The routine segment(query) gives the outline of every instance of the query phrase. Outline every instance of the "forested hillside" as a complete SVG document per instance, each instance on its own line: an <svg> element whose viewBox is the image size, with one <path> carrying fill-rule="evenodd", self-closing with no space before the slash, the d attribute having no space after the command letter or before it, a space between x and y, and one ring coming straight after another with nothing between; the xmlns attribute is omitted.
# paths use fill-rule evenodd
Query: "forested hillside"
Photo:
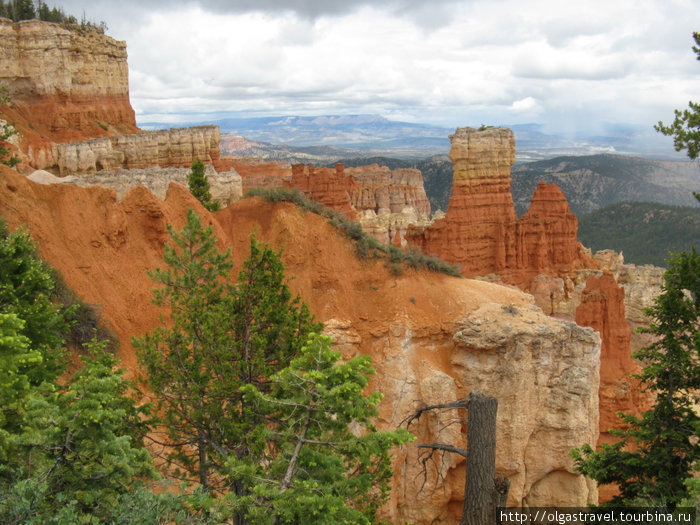
<svg viewBox="0 0 700 525"><path fill-rule="evenodd" d="M669 252L688 250L693 246L700 246L700 208L675 206L649 202L642 203L632 202L621 202L604 207L591 213L579 215L579 240L594 251L608 248L623 252L626 262L638 264L653 264L659 266L666 266L665 262Z"/></svg>

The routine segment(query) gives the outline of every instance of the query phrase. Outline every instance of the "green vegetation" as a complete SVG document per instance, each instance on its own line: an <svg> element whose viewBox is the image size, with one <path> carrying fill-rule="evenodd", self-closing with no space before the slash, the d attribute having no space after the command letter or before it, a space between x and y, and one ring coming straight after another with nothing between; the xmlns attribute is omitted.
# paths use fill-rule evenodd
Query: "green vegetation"
<svg viewBox="0 0 700 525"><path fill-rule="evenodd" d="M656 341L634 355L646 364L639 378L644 389L655 396L654 405L639 418L632 415L621 415L627 429L612 432L622 440L614 445L602 445L601 451L595 451L588 445L572 451L577 470L602 484L616 483L621 491L610 504L669 506L673 508L693 497L693 478L697 473L700 448L696 437L700 427L700 418L694 410L697 392L700 385L700 336L697 321L700 316L700 256L694 250L671 257L662 293L646 312L653 321L644 332L655 335Z"/></svg>
<svg viewBox="0 0 700 525"><path fill-rule="evenodd" d="M401 265L410 268L417 269L421 268L438 273L443 273L457 277L461 277L459 269L435 257L428 256L415 249L403 250L393 245L384 244L364 232L360 224L350 220L341 213L309 199L296 189L278 188L253 188L247 192L246 197L258 196L274 202L284 201L293 203L305 210L316 214L328 219L331 224L340 230L355 243L355 252L359 258L364 259L368 257L383 258L393 275L400 275L403 271Z"/></svg>
<svg viewBox="0 0 700 525"><path fill-rule="evenodd" d="M673 137L676 151L687 150L687 154L690 159L697 159L700 154L700 103L696 103L689 101L689 109L681 111L675 109L675 118L672 124L667 126L660 121L653 127L659 132L665 135ZM693 38L696 45L692 48L700 62L700 33L694 31Z"/></svg>
<svg viewBox="0 0 700 525"><path fill-rule="evenodd" d="M155 395L158 411L163 414L171 442L188 444L173 448L169 456L171 462L196 478L204 489L218 482L211 477L213 472L221 473L228 454L234 451L243 458L258 450L250 441L257 437L251 433L258 421L245 411L240 386L267 378L297 353L309 333L319 328L298 297L293 298L284 281L283 268L278 254L266 247L260 248L255 238L251 237L251 257L244 263L237 286L231 283L229 277L232 266L229 253L217 252L211 227L204 229L195 213L189 209L186 227L179 233L169 230L175 246L166 244L164 258L169 268L156 270L150 276L163 287L156 290L154 303L169 308L172 323L163 324L144 337L133 341L146 372L149 386Z"/></svg>
<svg viewBox="0 0 700 525"><path fill-rule="evenodd" d="M692 246L700 244L700 208L675 206L653 203L622 202L604 207L591 213L579 216L579 240L586 246L595 251L603 249L613 249L624 254L626 262L638 264L652 264L665 267L669 252L677 252L688 249Z"/></svg>
<svg viewBox="0 0 700 525"><path fill-rule="evenodd" d="M187 177L189 190L200 202L208 210L212 212L218 211L220 208L219 202L212 201L208 179L205 173L205 167L202 161L198 158L196 158L191 165L191 170Z"/></svg>
<svg viewBox="0 0 700 525"><path fill-rule="evenodd" d="M3 379L0 383L0 520L4 523L49 523L64 524L109 522L125 512L119 505L133 497L156 504L160 516L174 516L180 503L152 494L141 482L156 476L150 457L142 442L148 407L138 408L129 392L131 385L124 381L113 356L104 350L105 343L94 340L88 344L83 368L68 379L62 378L67 360L64 345L79 307L54 304L57 286L51 268L38 258L34 244L26 233L19 231L10 233L0 221L0 375Z"/></svg>
<svg viewBox="0 0 700 525"><path fill-rule="evenodd" d="M9 149L6 145L3 145L8 139L17 133L17 130L9 123L5 122L0 128L0 163L13 167L19 160L16 156L12 155ZM10 99L8 89L4 86L0 86L0 106L10 104Z"/></svg>
<svg viewBox="0 0 700 525"><path fill-rule="evenodd" d="M365 396L362 391L368 384L368 377L374 373L369 355L358 356L344 363L340 363L340 353L330 350L330 338L313 334L290 365L271 377L271 390L266 395L254 383L243 386L247 402L258 415L273 423L259 427L267 449L264 461L253 464L232 455L228 463L232 478L249 489L245 495L230 493L228 503L233 510L245 509L247 518L254 524L295 523L375 523L377 511L388 495L388 483L392 477L390 448L412 439L407 431L377 432L370 419L378 416L377 406L382 396L376 392Z"/></svg>
<svg viewBox="0 0 700 525"><path fill-rule="evenodd" d="M200 488L212 519L246 523L370 523L387 495L390 466L388 449L411 438L407 432L377 432L371 424L381 394L362 394L372 369L367 356L338 365L339 355L329 350L329 340L313 334L323 326L313 321L308 309L286 286L280 255L251 238L250 257L245 261L235 284L229 277L232 266L229 253L217 252L211 226L205 229L193 211L188 210L186 226L179 233L168 228L175 246L166 245L164 258L169 268L156 270L150 277L163 286L155 291L155 303L167 308L171 319L134 343L168 435L168 458L176 473ZM362 429L358 438L350 429Z"/></svg>
<svg viewBox="0 0 700 525"><path fill-rule="evenodd" d="M38 19L44 21L74 25L78 25L95 29L103 34L107 29L107 24L103 21L97 23L87 20L84 13L80 22L74 15L66 15L62 8L58 7L49 8L47 4L41 0L0 0L0 17L8 18L16 22L26 20Z"/></svg>
<svg viewBox="0 0 700 525"><path fill-rule="evenodd" d="M9 233L3 219L0 219L0 313L17 317L12 323L12 328L31 351L37 354L42 366L33 368L26 373L30 386L37 386L46 381L54 381L64 370L64 354L62 347L70 326L69 318L74 314L76 308L52 303L52 298L55 287L51 269L36 255L36 248L28 234L20 230Z"/></svg>

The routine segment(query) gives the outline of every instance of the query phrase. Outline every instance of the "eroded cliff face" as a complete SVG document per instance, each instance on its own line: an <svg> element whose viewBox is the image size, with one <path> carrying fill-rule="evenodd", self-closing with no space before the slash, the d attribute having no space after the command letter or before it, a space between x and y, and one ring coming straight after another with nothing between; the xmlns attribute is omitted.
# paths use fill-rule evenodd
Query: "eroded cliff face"
<svg viewBox="0 0 700 525"><path fill-rule="evenodd" d="M551 318L534 306L530 296L517 290L488 283L411 270L395 277L378 261L356 259L351 243L327 222L288 203L273 204L256 199L243 199L212 216L183 187L171 185L163 202L142 187L134 188L118 203L115 190L35 184L0 165L0 203L11 228L23 224L38 242L42 256L61 271L67 283L88 302L101 305L101 313L121 338L120 359L132 372L137 365L129 342L132 335L140 335L158 324L158 309L150 302L152 283L145 271L162 265L162 246L167 237L166 224L181 228L185 210L191 207L213 227L222 248L231 247L235 264L239 266L247 255L250 231L256 230L258 238L276 247L284 246L283 257L292 290L302 294L346 358L359 353L371 354L378 373L373 385L386 394L380 408L380 428L394 428L421 403L434 403L465 397L473 388L499 398L498 472L512 479L510 503L579 505L596 500L596 490L572 472L568 450L587 442L593 444L597 435L597 392L600 343L594 331ZM445 470L446 490L432 491L437 477L430 471L425 491L418 492L420 468L415 447L408 446L396 452L391 502L384 511L392 523L453 524L460 511L464 477L464 465L448 457ZM427 418L411 428L422 441L444 440L464 446L464 430L458 426L442 431L438 420Z"/></svg>
<svg viewBox="0 0 700 525"><path fill-rule="evenodd" d="M516 219L510 187L511 183L510 169L515 159L515 139L511 130L506 128L458 128L451 138L450 158L454 165L454 179L451 198L445 217L435 221L427 228L410 228L405 239L428 253L460 266L463 276L498 274L506 281L527 289L529 281L539 273L555 274L581 268L590 263L577 240L577 220L570 210L562 193L553 185L540 185L535 192L530 209L520 220Z"/></svg>
<svg viewBox="0 0 700 525"><path fill-rule="evenodd" d="M51 148L51 154L42 162L48 167L55 167L61 175L92 173L102 170L111 171L121 168L128 169L138 169L156 166L163 167L189 167L196 158L208 164L215 162L219 156L220 131L218 126L208 125L185 128L176 128L167 130L141 131L128 135L120 135L77 142L56 144ZM37 158L37 164L41 164Z"/></svg>
<svg viewBox="0 0 700 525"><path fill-rule="evenodd" d="M323 168L316 168L311 164L295 164L291 166L292 173L289 187L300 190L309 199L315 201L342 212L351 219L355 217L355 210L351 204L350 195L357 190L357 184L354 178L345 174L344 164L336 164L335 169Z"/></svg>
<svg viewBox="0 0 700 525"><path fill-rule="evenodd" d="M307 198L320 202L327 206L342 212L348 217L359 221L365 231L383 243L392 243L402 247L408 247L404 237L410 225L428 226L430 219L430 206L424 189L422 175L418 169L401 169L393 170L376 164L346 169L343 164L337 164L334 169L301 164L287 166L279 163L246 161L223 158L213 164L220 170L234 167L242 176L243 192L256 187L282 187L295 188L303 192Z"/></svg>
<svg viewBox="0 0 700 525"><path fill-rule="evenodd" d="M143 186L161 200L165 199L170 183L176 183L188 189L188 176L192 169L185 168L170 168L153 167L138 169L119 169L115 171L101 171L97 173L78 176L57 177L43 170L38 170L27 177L32 181L41 184L66 184L84 187L98 186L115 190L117 201L121 202L132 189L138 186ZM209 183L212 200L226 206L242 198L242 185L240 175L233 169L219 173L211 165L207 165L204 170Z"/></svg>
<svg viewBox="0 0 700 525"><path fill-rule="evenodd" d="M383 243L393 243L401 247L407 247L405 235L410 225L428 225L430 218L430 205L425 192L421 171L414 169L400 169L392 170L388 167L373 164L354 168L346 168L345 172L357 181L357 187L350 197L353 208L358 211L360 223L365 231Z"/></svg>
<svg viewBox="0 0 700 525"><path fill-rule="evenodd" d="M32 20L14 23L7 19L0 19L0 84L8 88L12 104L0 107L0 118L14 123L19 132L16 144L23 171L30 172L34 169L49 169L59 175L89 174L100 170L131 169L157 166L166 167L189 166L197 158L212 164L219 156L220 131L217 125L154 131L138 131L135 114L130 104L126 44L99 33L94 29Z"/></svg>
<svg viewBox="0 0 700 525"><path fill-rule="evenodd" d="M87 28L72 31L58 24L31 20L16 23L0 18L0 83L8 87L14 106L9 119L21 127L27 141L34 144L34 148L40 148L47 142L61 142L118 133L130 133L137 130L134 112L130 104L126 44Z"/></svg>

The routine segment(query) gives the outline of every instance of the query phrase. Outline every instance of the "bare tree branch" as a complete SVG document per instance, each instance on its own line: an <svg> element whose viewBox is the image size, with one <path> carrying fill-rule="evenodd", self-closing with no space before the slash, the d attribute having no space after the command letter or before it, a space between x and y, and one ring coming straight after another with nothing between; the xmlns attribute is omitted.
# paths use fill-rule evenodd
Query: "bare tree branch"
<svg viewBox="0 0 700 525"><path fill-rule="evenodd" d="M466 458L467 456L467 450L455 446L439 443L421 443L416 445L417 448L428 448L450 452L458 454Z"/></svg>

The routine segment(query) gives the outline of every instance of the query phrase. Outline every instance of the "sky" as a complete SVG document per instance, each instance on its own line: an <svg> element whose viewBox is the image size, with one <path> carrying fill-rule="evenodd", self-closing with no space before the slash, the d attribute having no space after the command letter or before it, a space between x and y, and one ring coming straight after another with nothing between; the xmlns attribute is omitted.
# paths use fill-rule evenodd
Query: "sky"
<svg viewBox="0 0 700 525"><path fill-rule="evenodd" d="M453 127L539 123L553 133L596 132L621 125L650 129L658 120L672 121L674 109L700 99L700 65L692 50L692 31L700 31L700 0L401 0L380 2L368 0L119 0L64 0L58 3L67 13L108 24L108 35L127 42L131 101L139 122L186 122L211 120L227 114L238 116L378 114L391 119Z"/></svg>

